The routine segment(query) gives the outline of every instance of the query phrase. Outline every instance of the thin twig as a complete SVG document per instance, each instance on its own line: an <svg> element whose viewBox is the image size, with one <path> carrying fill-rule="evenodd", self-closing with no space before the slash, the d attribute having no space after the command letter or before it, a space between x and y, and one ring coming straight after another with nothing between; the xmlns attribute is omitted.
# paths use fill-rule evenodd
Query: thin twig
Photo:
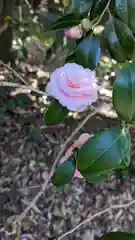
<svg viewBox="0 0 135 240"><path fill-rule="evenodd" d="M42 187L42 188L33 199L27 208L25 208L25 209L22 214L21 214L16 218L15 223L18 223L22 221L22 220L33 207L36 203L39 198L44 194L48 184L50 180L54 173L56 167L59 162L62 155L66 149L67 146L72 140L77 133L85 124L89 119L97 113L97 108L96 110L95 107L93 112L88 114L83 120L84 121L81 121L77 128L74 130L70 137L66 140L64 144L61 148L60 152L57 157L53 164L50 172L48 177Z"/></svg>
<svg viewBox="0 0 135 240"><path fill-rule="evenodd" d="M25 85L29 85L28 84L16 71L7 64L3 63L5 62L0 61L0 64L4 66L5 67L14 74L17 78L21 80L21 83L22 81Z"/></svg>
<svg viewBox="0 0 135 240"><path fill-rule="evenodd" d="M24 0L25 3L28 7L30 11L32 8L32 7L28 0Z"/></svg>
<svg viewBox="0 0 135 240"><path fill-rule="evenodd" d="M19 11L19 13L20 23L23 19L22 7L23 6L19 5L18 9Z"/></svg>
<svg viewBox="0 0 135 240"><path fill-rule="evenodd" d="M4 81L1 81L0 84L1 87L9 87L20 88L32 91L36 93L44 96L48 96L49 95L45 92L41 91L36 88L34 88L30 86L27 85L27 86L17 83L8 82Z"/></svg>
<svg viewBox="0 0 135 240"><path fill-rule="evenodd" d="M98 217L104 214L105 213L106 213L113 209L129 208L131 205L135 204L135 200L133 200L127 203L128 204L113 205L107 208L106 209L99 212L91 216L90 216L75 227L64 234L57 239L60 240L66 237L74 232L85 224L89 222L97 217Z"/></svg>
<svg viewBox="0 0 135 240"><path fill-rule="evenodd" d="M102 13L97 21L93 27L94 28L100 23L105 13L109 7L111 2L111 0L108 0L108 1L105 8L104 9Z"/></svg>

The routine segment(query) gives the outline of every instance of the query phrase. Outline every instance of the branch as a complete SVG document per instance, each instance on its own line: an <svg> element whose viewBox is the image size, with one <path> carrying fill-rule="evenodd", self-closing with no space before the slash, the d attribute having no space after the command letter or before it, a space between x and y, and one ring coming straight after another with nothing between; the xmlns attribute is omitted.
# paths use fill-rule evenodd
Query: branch
<svg viewBox="0 0 135 240"><path fill-rule="evenodd" d="M48 96L46 92L41 91L36 88L34 88L30 86L27 85L27 86L17 83L8 82L4 81L0 81L0 86L5 87L9 87L20 88L32 91L39 94L44 96Z"/></svg>
<svg viewBox="0 0 135 240"><path fill-rule="evenodd" d="M28 0L24 0L25 3L28 7L30 11L32 8L32 7Z"/></svg>
<svg viewBox="0 0 135 240"><path fill-rule="evenodd" d="M105 213L109 212L111 210L115 209L128 208L132 205L135 204L135 200L133 200L127 203L128 204L113 205L112 205L104 210L101 211L91 216L90 216L75 227L70 230L58 238L58 240L60 240L66 237L74 232L85 224L89 222L97 217L98 217L104 214Z"/></svg>
<svg viewBox="0 0 135 240"><path fill-rule="evenodd" d="M20 82L22 82L27 85L29 84L18 74L18 73L7 64L3 63L5 62L0 61L0 64L5 67L10 71L18 78L22 81Z"/></svg>
<svg viewBox="0 0 135 240"><path fill-rule="evenodd" d="M108 1L105 8L97 21L93 27L94 28L100 23L105 13L109 7L111 2L111 0L108 0Z"/></svg>
<svg viewBox="0 0 135 240"><path fill-rule="evenodd" d="M77 133L85 124L89 119L97 113L97 109L96 111L95 107L93 112L88 114L73 132L70 137L66 140L64 144L61 148L60 152L57 157L53 164L50 172L48 177L42 187L42 188L33 199L29 205L25 209L22 214L19 215L16 219L14 223L17 224L23 220L23 219L27 214L35 205L38 199L44 194L50 180L54 173L56 167L59 162L62 155L66 149L67 146L72 140Z"/></svg>

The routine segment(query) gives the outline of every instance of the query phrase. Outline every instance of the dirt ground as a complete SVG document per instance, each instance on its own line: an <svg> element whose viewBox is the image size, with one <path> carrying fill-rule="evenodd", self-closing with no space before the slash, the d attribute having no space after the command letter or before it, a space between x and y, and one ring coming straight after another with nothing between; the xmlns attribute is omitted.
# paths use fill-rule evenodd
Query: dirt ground
<svg viewBox="0 0 135 240"><path fill-rule="evenodd" d="M42 117L42 110L44 106L43 100L36 96L30 95L27 99L27 104L6 111L3 119L0 120L0 240L6 239L37 240L35 239L46 240L51 240L58 239L61 235L74 227L86 218L91 215L106 208L111 204L123 204L135 198L135 189L134 178L129 178L121 181L120 177L115 174L106 182L93 185L85 182L84 180L74 179L71 184L62 189L56 189L50 183L44 196L39 199L35 208L31 210L27 216L23 219L19 239L14 235L9 237L7 233L11 231L12 223L16 215L20 215L40 189L43 182L41 176L43 172L49 170L59 151L60 147L80 121L87 113L83 114L75 119L71 118L65 122L56 126L48 127ZM67 237L62 238L66 240L87 240L92 239L92 232L97 237L101 236L104 232L114 230L128 231L135 219L135 204L130 209L126 210L121 209L117 210L113 210L99 217L83 226ZM101 129L111 127L119 124L116 114L112 109L111 100L111 88L109 80L102 81L103 76L98 78L101 86L99 102L97 103L98 113L88 121L78 135L83 132L93 133ZM48 73L57 66L53 61L52 65L46 66L42 70L37 67L26 66L22 64L20 73L30 85L44 87L47 81ZM12 81L17 82L20 80L2 66L0 74L0 79L4 81ZM9 89L4 87L0 92L3 102ZM133 143L134 141L134 128L131 129ZM134 150L131 155L134 157Z"/></svg>

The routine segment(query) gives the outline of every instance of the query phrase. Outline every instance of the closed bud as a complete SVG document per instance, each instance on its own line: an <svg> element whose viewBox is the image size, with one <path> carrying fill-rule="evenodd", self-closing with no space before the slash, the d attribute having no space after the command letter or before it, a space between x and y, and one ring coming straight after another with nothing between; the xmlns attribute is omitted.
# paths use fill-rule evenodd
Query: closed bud
<svg viewBox="0 0 135 240"><path fill-rule="evenodd" d="M102 33L104 30L104 26L100 25L96 26L93 30L93 32L96 36L97 35L103 34Z"/></svg>
<svg viewBox="0 0 135 240"><path fill-rule="evenodd" d="M85 18L81 21L81 25L85 32L86 30L86 32L89 31L92 27L92 23L88 20L90 19Z"/></svg>
<svg viewBox="0 0 135 240"><path fill-rule="evenodd" d="M76 39L80 39L83 35L83 31L81 26L79 24L78 26L72 27L72 28L65 31L65 35L70 38Z"/></svg>

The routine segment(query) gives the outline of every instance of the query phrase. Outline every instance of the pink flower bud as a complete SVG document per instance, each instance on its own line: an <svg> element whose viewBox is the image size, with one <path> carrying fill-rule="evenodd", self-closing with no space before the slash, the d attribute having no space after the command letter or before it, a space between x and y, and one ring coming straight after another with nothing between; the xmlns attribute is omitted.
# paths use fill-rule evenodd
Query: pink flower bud
<svg viewBox="0 0 135 240"><path fill-rule="evenodd" d="M82 144L83 144L89 139L90 135L88 133L84 133L82 134L81 134L77 140L76 140L74 144L72 144L70 148L67 151L65 155L61 158L60 163L61 165L64 161L68 160L66 159L73 155L73 150L76 148L80 148ZM77 168L76 168L74 176L76 178L83 178L83 177L80 172L79 172ZM48 172L43 172L41 175L41 179L44 180L46 180L47 179L49 175L48 176Z"/></svg>
<svg viewBox="0 0 135 240"><path fill-rule="evenodd" d="M72 27L71 29L67 29L65 32L65 35L70 38L76 39L80 39L82 37L83 33L82 27L80 25L78 26Z"/></svg>
<svg viewBox="0 0 135 240"><path fill-rule="evenodd" d="M76 170L74 176L74 177L79 178L83 178L83 177L78 170Z"/></svg>

